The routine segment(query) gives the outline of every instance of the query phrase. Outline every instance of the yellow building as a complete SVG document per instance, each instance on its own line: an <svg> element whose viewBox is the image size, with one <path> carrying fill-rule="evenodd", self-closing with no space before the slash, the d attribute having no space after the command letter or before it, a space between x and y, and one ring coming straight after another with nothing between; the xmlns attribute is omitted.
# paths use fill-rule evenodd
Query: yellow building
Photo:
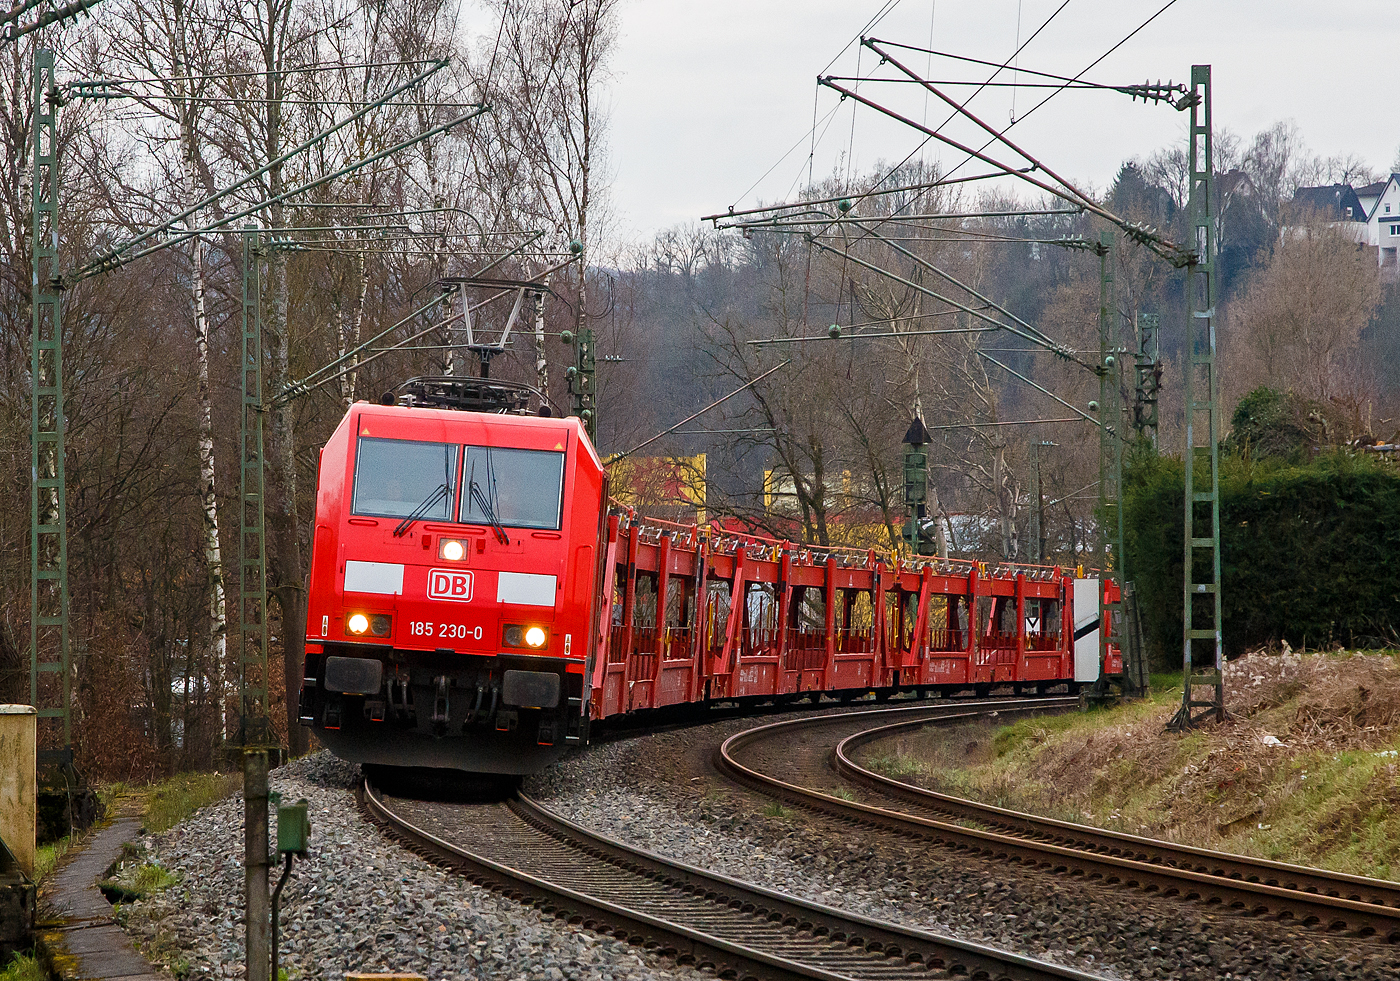
<svg viewBox="0 0 1400 981"><path fill-rule="evenodd" d="M694 456L682 457L635 457L622 459L608 466L610 496L620 503L652 516L668 520L703 524L706 520L706 455L701 453Z"/></svg>

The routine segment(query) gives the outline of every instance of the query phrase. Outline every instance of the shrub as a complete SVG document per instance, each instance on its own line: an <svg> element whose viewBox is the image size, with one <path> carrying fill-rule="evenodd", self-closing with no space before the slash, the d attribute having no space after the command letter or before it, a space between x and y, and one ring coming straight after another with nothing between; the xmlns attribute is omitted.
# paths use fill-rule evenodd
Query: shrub
<svg viewBox="0 0 1400 981"><path fill-rule="evenodd" d="M1335 452L1302 465L1278 459L1254 460L1221 454L1221 543L1223 632L1227 655L1285 640L1296 647L1377 646L1395 638L1400 630L1400 564L1391 560L1400 548L1400 473L1386 464ZM1133 459L1123 481L1126 575L1136 584L1145 635L1157 664L1174 665L1179 656L1182 607L1183 468L1180 459L1145 457ZM1196 581L1209 580L1209 568L1198 567Z"/></svg>
<svg viewBox="0 0 1400 981"><path fill-rule="evenodd" d="M1222 448L1238 455L1261 459L1267 457L1283 457L1295 462L1305 459L1316 443L1326 437L1323 407L1318 403L1289 392L1260 387L1247 394L1238 404L1232 417L1230 432L1222 442Z"/></svg>

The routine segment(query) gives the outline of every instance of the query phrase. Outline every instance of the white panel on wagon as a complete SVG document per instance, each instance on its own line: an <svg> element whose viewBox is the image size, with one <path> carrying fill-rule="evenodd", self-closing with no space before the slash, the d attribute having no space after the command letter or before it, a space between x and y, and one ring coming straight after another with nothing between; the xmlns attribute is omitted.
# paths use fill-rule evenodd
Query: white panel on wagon
<svg viewBox="0 0 1400 981"><path fill-rule="evenodd" d="M1098 578L1073 580L1074 667L1074 681L1079 682L1094 682L1099 678L1100 668L1099 634L1100 624L1099 594L1100 582Z"/></svg>

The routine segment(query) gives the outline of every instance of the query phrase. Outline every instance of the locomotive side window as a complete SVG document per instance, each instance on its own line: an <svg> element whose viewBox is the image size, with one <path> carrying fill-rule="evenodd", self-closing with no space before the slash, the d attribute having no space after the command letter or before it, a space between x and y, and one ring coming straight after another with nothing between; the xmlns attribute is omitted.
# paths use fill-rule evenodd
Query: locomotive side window
<svg viewBox="0 0 1400 981"><path fill-rule="evenodd" d="M564 454L560 452L474 446L467 446L466 450L460 520L465 523L557 530L561 527L561 512Z"/></svg>
<svg viewBox="0 0 1400 981"><path fill-rule="evenodd" d="M426 520L444 520L449 518L455 494L458 447L451 444L362 437L358 441L352 508L354 514L401 518L414 514Z"/></svg>

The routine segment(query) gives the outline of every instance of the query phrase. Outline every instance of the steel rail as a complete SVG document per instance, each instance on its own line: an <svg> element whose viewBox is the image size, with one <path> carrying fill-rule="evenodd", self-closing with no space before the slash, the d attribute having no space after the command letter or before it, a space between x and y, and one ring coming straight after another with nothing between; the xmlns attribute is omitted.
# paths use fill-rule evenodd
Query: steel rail
<svg viewBox="0 0 1400 981"><path fill-rule="evenodd" d="M834 756L837 773L961 820L975 820L984 824L1074 847L1229 878L1393 908L1400 918L1400 883L1213 850L1044 817L943 794L887 777L859 765L850 755L855 749L926 723L902 721L849 736L836 745Z"/></svg>
<svg viewBox="0 0 1400 981"><path fill-rule="evenodd" d="M833 724L834 716L800 719L753 728L728 738L718 751L720 767L743 782L775 795L844 819L870 824L1056 873L1083 874L1111 885L1122 885L1166 896L1221 904L1248 915L1268 914L1330 931L1350 930L1360 937L1400 941L1400 884L1231 855L1061 822L924 791L860 768L849 760L848 750L864 736L910 727L907 722L864 731L842 739L833 754L836 772L877 789L898 806L916 798L927 810L1011 832L962 825L903 810L846 800L765 774L738 761L735 752L770 738L791 738L793 730ZM971 712L912 723L923 725L969 720L983 713Z"/></svg>
<svg viewBox="0 0 1400 981"><path fill-rule="evenodd" d="M366 782L360 798L369 817L417 853L460 872L466 878L568 922L651 949L684 964L713 969L718 977L844 980L865 978L916 979L956 976L1021 981L1090 981L1095 977L1078 970L828 907L670 860L589 831L523 797L502 805L480 805L482 820L473 824L471 844L451 841L420 826L396 810ZM505 829L493 839L490 825Z"/></svg>

